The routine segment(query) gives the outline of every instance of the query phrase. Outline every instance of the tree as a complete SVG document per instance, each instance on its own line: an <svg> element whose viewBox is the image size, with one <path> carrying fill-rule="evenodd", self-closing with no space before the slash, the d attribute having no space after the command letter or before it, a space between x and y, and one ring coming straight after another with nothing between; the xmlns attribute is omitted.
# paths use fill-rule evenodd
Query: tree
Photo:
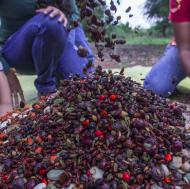
<svg viewBox="0 0 190 189"><path fill-rule="evenodd" d="M113 25L108 25L107 24L106 29L108 32L108 36L110 37L113 35L111 34L115 34L118 36L116 37L123 38L125 39L126 37L126 33L132 33L132 28L130 27L128 22L125 24L121 23L115 26Z"/></svg>
<svg viewBox="0 0 190 189"><path fill-rule="evenodd" d="M149 19L156 19L156 23L157 27L159 27L161 32L164 37L166 36L166 30L171 26L168 19L169 11L169 0L147 0L144 7L145 11L145 15L148 16Z"/></svg>

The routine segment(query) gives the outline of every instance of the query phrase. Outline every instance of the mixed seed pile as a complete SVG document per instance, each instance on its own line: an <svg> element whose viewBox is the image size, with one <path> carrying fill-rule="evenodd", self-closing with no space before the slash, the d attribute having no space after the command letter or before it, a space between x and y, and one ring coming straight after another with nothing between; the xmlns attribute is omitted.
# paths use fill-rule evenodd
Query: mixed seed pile
<svg viewBox="0 0 190 189"><path fill-rule="evenodd" d="M170 102L144 89L129 78L125 78L123 68L119 74L103 71L101 67L97 67L95 72L82 79L78 76L62 81L61 86L56 95L50 98L43 98L30 109L24 109L19 113L7 115L1 118L0 135L0 189L56 189L60 188L81 189L184 189L190 188L190 134L183 131L190 131L190 127L184 128L185 122L183 115L183 107L175 103ZM121 2L110 0L110 6L106 6L106 0L77 0L81 13L81 20L86 19L89 33L97 48L99 58L104 61L103 48L112 48L113 52L110 57L120 63L120 56L114 53L115 45L124 44L125 40L117 39L116 34L106 35L106 24L117 25L121 18L112 16L117 12L117 5ZM87 50L83 47L78 47L79 56L84 57L88 56ZM99 6L105 13L102 19L94 15ZM88 63L84 73L92 66L92 62ZM130 13L131 7L126 9L126 13ZM72 26L77 27L78 22L74 22Z"/></svg>
<svg viewBox="0 0 190 189"><path fill-rule="evenodd" d="M96 72L83 79L76 76L69 80L64 80L58 92L54 97L47 100L45 98L33 105L32 109L23 112L16 116L10 118L7 128L2 130L0 134L0 188L5 189L32 189L49 188L53 189L58 188L103 189L173 189L188 188L190 179L189 150L188 135L184 135L184 129L185 121L182 115L183 107L168 101L144 89L138 84L123 76L123 70L117 74L103 71L101 67L97 67Z"/></svg>

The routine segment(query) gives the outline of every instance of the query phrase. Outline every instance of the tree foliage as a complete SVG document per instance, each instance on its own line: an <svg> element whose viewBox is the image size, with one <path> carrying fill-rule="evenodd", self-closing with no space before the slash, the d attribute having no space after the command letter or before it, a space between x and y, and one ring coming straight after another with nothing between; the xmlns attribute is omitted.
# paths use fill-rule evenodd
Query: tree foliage
<svg viewBox="0 0 190 189"><path fill-rule="evenodd" d="M163 36L166 36L166 32L169 27L171 26L168 19L169 9L169 0L146 0L145 6L144 7L145 11L145 15L148 16L149 19L156 19L156 24Z"/></svg>
<svg viewBox="0 0 190 189"><path fill-rule="evenodd" d="M152 18L156 18L161 19L166 18L168 17L169 9L169 0L147 0L144 7L145 9L145 13L148 17L152 19Z"/></svg>

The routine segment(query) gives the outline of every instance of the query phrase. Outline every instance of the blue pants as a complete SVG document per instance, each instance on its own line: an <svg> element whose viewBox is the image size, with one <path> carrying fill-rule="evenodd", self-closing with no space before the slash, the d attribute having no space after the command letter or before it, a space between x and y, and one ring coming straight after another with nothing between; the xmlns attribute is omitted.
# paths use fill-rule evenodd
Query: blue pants
<svg viewBox="0 0 190 189"><path fill-rule="evenodd" d="M92 52L89 46L82 28L80 25L68 33L62 24L58 23L57 18L52 19L47 16L43 14L38 14L32 18L22 27L8 39L4 46L2 50L2 54L7 61L11 66L16 68L20 73L29 74L33 73L37 74L37 78L35 81L35 85L39 93L44 94L51 93L56 91L56 75L60 75L62 80L66 78L73 74L78 74L83 76L83 69L89 60L93 60ZM80 45L87 48L89 52L89 56L86 58L82 58L77 55L77 46Z"/></svg>
<svg viewBox="0 0 190 189"><path fill-rule="evenodd" d="M168 45L165 50L164 54L159 61L153 67L146 77L144 83L144 87L147 89L151 90L157 94L166 97L173 93L180 81L182 81L187 75L184 70L180 62L180 60L178 50L176 46Z"/></svg>

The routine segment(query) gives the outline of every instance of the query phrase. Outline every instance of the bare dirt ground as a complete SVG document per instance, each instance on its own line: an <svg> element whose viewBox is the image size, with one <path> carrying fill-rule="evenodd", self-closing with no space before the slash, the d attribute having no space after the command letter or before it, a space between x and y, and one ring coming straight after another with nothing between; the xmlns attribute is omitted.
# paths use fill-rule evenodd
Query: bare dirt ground
<svg viewBox="0 0 190 189"><path fill-rule="evenodd" d="M114 61L110 59L109 54L113 53L113 51L109 50L104 51L105 55L105 60L106 61L102 62L97 58L97 60L96 64L101 65L105 68L109 68L128 67L132 67L137 65L146 66L152 66L157 61L164 51L165 46L159 45L127 45L125 46L119 46L115 49L114 53L118 54L122 57L121 62L122 63L117 63ZM95 51L94 47L93 50Z"/></svg>

